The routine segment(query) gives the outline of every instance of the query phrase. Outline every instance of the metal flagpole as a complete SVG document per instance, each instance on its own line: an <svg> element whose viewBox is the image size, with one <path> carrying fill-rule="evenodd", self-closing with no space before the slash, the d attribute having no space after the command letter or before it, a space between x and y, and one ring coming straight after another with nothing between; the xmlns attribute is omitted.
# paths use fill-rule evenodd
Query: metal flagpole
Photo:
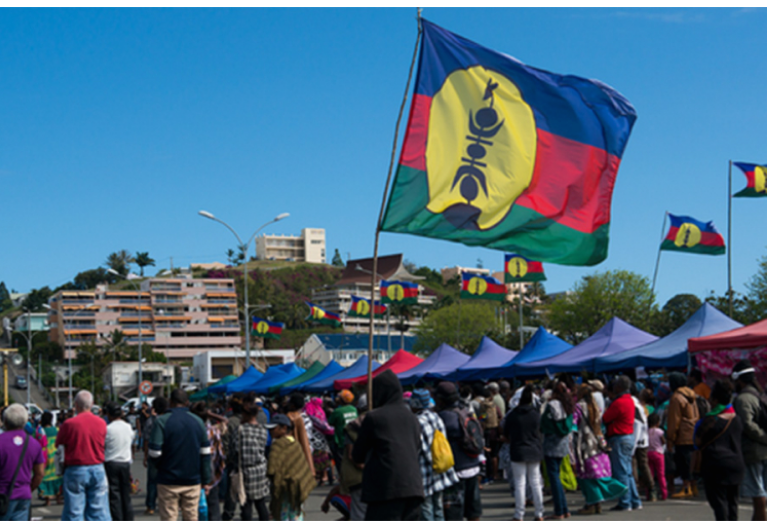
<svg viewBox="0 0 771 522"><path fill-rule="evenodd" d="M379 238L379 234L387 201L388 191L390 186L394 163L398 142L400 124L406 102L409 96L409 89L416 59L419 47L420 37L422 32L421 21L421 10L419 7L417 13L418 31L413 56L409 71L408 80L397 120L390 163L375 234L371 286L372 295L374 304L374 290L376 285ZM372 365L374 334L375 307L371 305L370 312L368 356L367 383L368 410L373 410L372 379Z"/></svg>
<svg viewBox="0 0 771 522"><path fill-rule="evenodd" d="M731 275L731 241L732 231L731 233L732 225L732 197L731 193L732 183L732 160L729 160L728 174L729 172L728 181L728 235L727 242L728 240L727 259L727 276L729 300L729 317L733 319L733 297Z"/></svg>
<svg viewBox="0 0 771 522"><path fill-rule="evenodd" d="M519 302L519 325L520 347L520 351L524 345L523 319L523 283L519 283L519 291L520 295Z"/></svg>
<svg viewBox="0 0 771 522"><path fill-rule="evenodd" d="M655 266L653 278L652 282L651 295L649 302L649 308L648 312L649 320L652 309L653 302L655 298L655 289L659 267L661 254L661 242L663 241L665 232L668 215L668 211L665 211L664 221L662 225L662 229L661 236L658 249L657 260Z"/></svg>

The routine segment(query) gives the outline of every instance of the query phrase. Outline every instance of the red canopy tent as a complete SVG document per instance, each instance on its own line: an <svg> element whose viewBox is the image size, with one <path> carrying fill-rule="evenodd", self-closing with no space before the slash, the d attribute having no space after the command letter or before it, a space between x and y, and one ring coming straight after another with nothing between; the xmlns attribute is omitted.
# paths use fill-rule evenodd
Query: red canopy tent
<svg viewBox="0 0 771 522"><path fill-rule="evenodd" d="M373 378L388 369L390 369L396 374L409 370L421 363L424 360L403 350L399 350L384 364L372 373ZM349 389L354 385L359 385L366 384L367 380L367 374L360 377L335 381L334 386L335 390Z"/></svg>
<svg viewBox="0 0 771 522"><path fill-rule="evenodd" d="M730 376L733 366L740 360L748 359L755 369L757 379L762 386L766 387L767 371L767 320L765 319L756 323L725 332L688 340L688 353L695 353L698 366L709 380Z"/></svg>

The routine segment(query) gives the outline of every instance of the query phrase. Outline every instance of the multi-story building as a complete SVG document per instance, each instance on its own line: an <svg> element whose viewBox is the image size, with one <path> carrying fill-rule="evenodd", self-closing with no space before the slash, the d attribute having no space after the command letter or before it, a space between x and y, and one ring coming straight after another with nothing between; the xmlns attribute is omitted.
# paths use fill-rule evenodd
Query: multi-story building
<svg viewBox="0 0 771 522"><path fill-rule="evenodd" d="M453 267L449 267L443 268L441 271L442 278L445 284L446 283L457 276L460 279L462 272L470 273L476 275L481 275L490 276L490 270L483 268L471 268L465 267L455 266Z"/></svg>
<svg viewBox="0 0 771 522"><path fill-rule="evenodd" d="M193 375L200 387L205 387L229 375L240 375L245 369L245 351L211 351L201 352L193 357ZM269 366L295 362L295 353L293 349L276 349L274 350L257 350L251 351L250 356L254 365L265 372Z"/></svg>
<svg viewBox="0 0 771 522"><path fill-rule="evenodd" d="M255 239L256 251L256 259L261 260L281 260L314 263L326 263L325 229L313 228L304 228L299 236L273 235L263 234Z"/></svg>
<svg viewBox="0 0 771 522"><path fill-rule="evenodd" d="M47 317L47 313L30 313L32 314L22 313L15 319L14 323L13 330L17 332L38 332L48 330ZM28 326L28 320L30 324Z"/></svg>
<svg viewBox="0 0 771 522"><path fill-rule="evenodd" d="M312 302L330 312L340 314L344 321L345 330L349 332L368 332L369 326L369 318L348 316L351 304L351 295L368 299L372 299L372 276L373 258L365 258L348 261L340 279L336 284L315 289L312 293ZM411 274L404 266L402 254L378 257L378 282L375 288L375 300L379 301L380 291L379 280L395 280L411 282L417 282L425 278ZM426 288L419 284L418 305L432 305L437 297L427 292ZM375 320L375 331L384 334L389 331L388 317ZM397 316L390 316L390 330L392 334L400 320ZM418 325L421 317L413 317L405 322L411 328Z"/></svg>
<svg viewBox="0 0 771 522"><path fill-rule="evenodd" d="M152 346L171 360L191 360L196 353L206 350L239 350L242 340L240 331L234 281L230 279L195 279L187 275L167 278L151 278L141 282L140 290L112 290L106 285L99 285L93 291L60 291L49 299L49 339L65 347L65 357L74 357L74 350L85 341L103 344L112 331L119 330L123 333L127 344L137 344L141 333L141 342Z"/></svg>

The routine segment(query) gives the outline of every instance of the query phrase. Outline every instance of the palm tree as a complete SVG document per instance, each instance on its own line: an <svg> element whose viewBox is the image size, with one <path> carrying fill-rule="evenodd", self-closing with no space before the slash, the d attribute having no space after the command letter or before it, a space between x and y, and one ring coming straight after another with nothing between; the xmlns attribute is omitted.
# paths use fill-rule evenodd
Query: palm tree
<svg viewBox="0 0 771 522"><path fill-rule="evenodd" d="M149 252L137 252L133 262L138 265L140 269L140 276L144 278L144 266L155 266L155 260L149 257Z"/></svg>
<svg viewBox="0 0 771 522"><path fill-rule="evenodd" d="M134 262L134 259L128 251L124 249L110 254L107 259L105 264L110 268L116 271L120 274L124 276L128 275L129 271L129 264Z"/></svg>

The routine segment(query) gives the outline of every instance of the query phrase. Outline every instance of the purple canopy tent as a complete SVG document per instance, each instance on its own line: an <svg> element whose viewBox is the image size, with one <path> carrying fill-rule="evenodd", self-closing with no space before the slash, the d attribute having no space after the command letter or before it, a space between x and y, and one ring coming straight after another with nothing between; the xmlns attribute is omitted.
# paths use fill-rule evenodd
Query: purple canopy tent
<svg viewBox="0 0 771 522"><path fill-rule="evenodd" d="M491 371L509 363L519 353L505 348L499 345L489 338L484 336L480 343L479 347L469 361L461 366L455 371L445 376L444 379L452 381L457 381L483 379L487 379Z"/></svg>
<svg viewBox="0 0 771 522"><path fill-rule="evenodd" d="M467 355L448 345L443 343L428 357L416 367L396 375L403 385L414 384L421 380L438 379L453 372L471 359L471 356Z"/></svg>
<svg viewBox="0 0 771 522"><path fill-rule="evenodd" d="M553 357L547 359L519 364L515 362L513 366L531 375L548 371L552 373L561 372L577 373L583 371L597 372L596 362L597 358L630 350L651 342L657 340L658 337L634 327L617 317L615 317L609 321L593 335L573 348Z"/></svg>

